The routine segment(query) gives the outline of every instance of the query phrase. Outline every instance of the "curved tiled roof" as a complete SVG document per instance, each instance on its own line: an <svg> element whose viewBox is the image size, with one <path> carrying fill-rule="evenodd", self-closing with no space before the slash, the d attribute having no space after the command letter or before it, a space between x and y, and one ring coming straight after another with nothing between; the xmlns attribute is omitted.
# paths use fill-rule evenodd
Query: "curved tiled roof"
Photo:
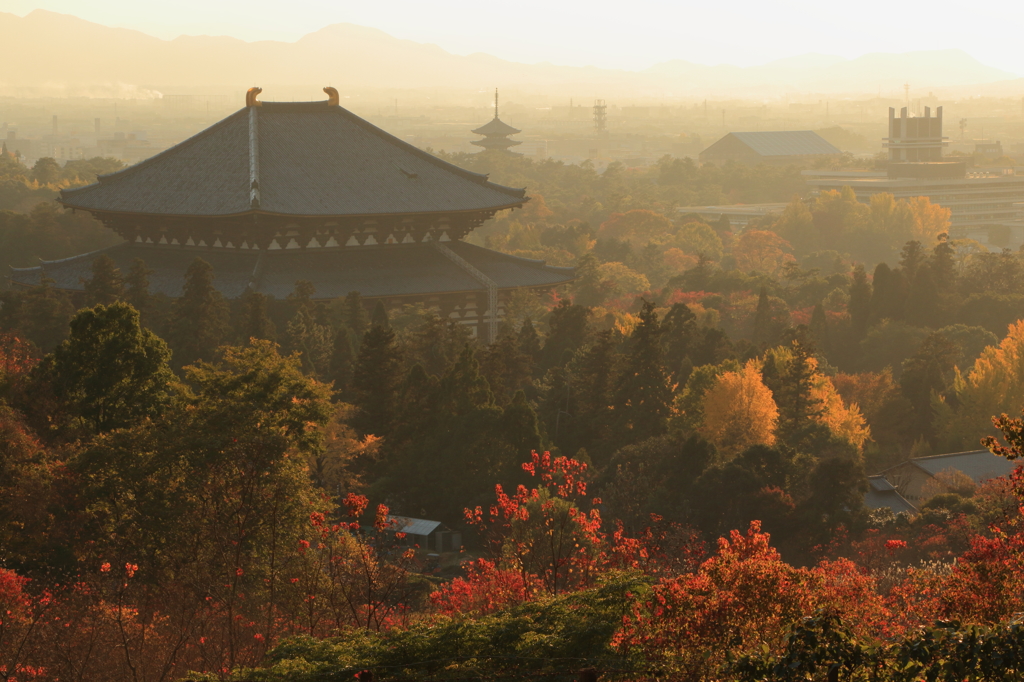
<svg viewBox="0 0 1024 682"><path fill-rule="evenodd" d="M484 135L510 135L519 133L522 131L503 122L497 116L486 124L470 132L477 134Z"/></svg>
<svg viewBox="0 0 1024 682"><path fill-rule="evenodd" d="M331 106L328 102L294 103L267 103L242 109L182 143L127 169L101 177L96 184L63 191L61 201L68 207L98 212L193 217L259 213L292 216L362 216L484 211L520 206L525 200L525 191L491 183L486 176L466 171L433 156L381 130L340 106Z"/></svg>
<svg viewBox="0 0 1024 682"><path fill-rule="evenodd" d="M186 271L194 259L201 258L210 263L214 272L214 285L227 299L243 295L252 280L256 291L282 299L293 292L296 280L308 280L315 286L317 299L333 299L357 291L367 298L485 291L485 287L429 243L420 244L274 250L264 252L264 258L257 272L258 250L131 244L125 243L108 249L58 261L48 261L34 268L12 269L10 278L13 283L24 286L38 285L44 276L52 280L56 288L80 292L92 273L92 263L101 253L109 256L123 273L127 273L136 257L141 259L152 272L149 278L151 292L176 297L181 295ZM573 280L574 269L549 266L543 262L513 256L457 241L445 244L503 289L555 286Z"/></svg>

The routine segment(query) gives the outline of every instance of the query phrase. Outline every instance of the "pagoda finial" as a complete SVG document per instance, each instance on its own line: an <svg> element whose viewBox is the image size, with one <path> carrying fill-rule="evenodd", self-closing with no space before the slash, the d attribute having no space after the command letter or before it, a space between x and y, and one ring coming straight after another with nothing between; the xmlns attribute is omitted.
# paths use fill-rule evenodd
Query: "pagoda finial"
<svg viewBox="0 0 1024 682"><path fill-rule="evenodd" d="M498 108L498 88L496 88L495 91L495 119L499 119Z"/></svg>

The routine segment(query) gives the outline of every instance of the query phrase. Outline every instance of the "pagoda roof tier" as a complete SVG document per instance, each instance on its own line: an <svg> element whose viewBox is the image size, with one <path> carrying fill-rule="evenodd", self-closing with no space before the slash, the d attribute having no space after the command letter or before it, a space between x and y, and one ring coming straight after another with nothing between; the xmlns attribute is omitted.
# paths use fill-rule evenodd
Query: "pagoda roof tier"
<svg viewBox="0 0 1024 682"><path fill-rule="evenodd" d="M11 269L10 279L15 285L32 286L40 284L43 277L53 280L52 287L80 292L91 275L92 262L101 254L109 256L122 273L128 273L135 258L141 259L152 272L149 277L151 293L175 297L181 296L188 266L197 258L205 259L213 267L214 285L226 298L240 297L248 288L283 300L293 292L297 280L309 280L316 289L315 299L334 299L355 291L368 298L378 298L486 291L486 287L430 243L421 244L274 250L261 251L242 249L168 246L133 243L126 243L103 250L57 261L45 261L35 268ZM543 262L512 256L459 241L443 242L502 289L550 287L572 281L574 269L549 266Z"/></svg>
<svg viewBox="0 0 1024 682"><path fill-rule="evenodd" d="M105 214L133 214L153 216L206 217L263 214L286 216L359 216L404 215L491 211L523 205L526 191L491 183L485 175L470 172L435 157L387 133L331 101L302 103L257 102L240 110L180 144L124 170L100 177L97 183L81 188L62 190L61 201L67 207Z"/></svg>
<svg viewBox="0 0 1024 682"><path fill-rule="evenodd" d="M486 124L476 129L471 131L475 134L484 135L511 135L523 132L501 121L497 116Z"/></svg>
<svg viewBox="0 0 1024 682"><path fill-rule="evenodd" d="M510 147L522 144L521 141L512 140L504 138L486 137L484 139L471 141L471 144L483 147L489 149L506 149Z"/></svg>

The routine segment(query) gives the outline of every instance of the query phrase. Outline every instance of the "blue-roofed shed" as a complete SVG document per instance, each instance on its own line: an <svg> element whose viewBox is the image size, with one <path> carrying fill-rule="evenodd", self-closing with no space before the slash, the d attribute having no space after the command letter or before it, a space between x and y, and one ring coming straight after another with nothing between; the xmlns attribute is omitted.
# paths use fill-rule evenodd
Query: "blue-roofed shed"
<svg viewBox="0 0 1024 682"><path fill-rule="evenodd" d="M840 150L813 131L768 131L764 132L736 132L728 134L703 151L699 157L701 162L723 163L729 161L751 164L765 163L774 164L794 163L819 157L841 154Z"/></svg>

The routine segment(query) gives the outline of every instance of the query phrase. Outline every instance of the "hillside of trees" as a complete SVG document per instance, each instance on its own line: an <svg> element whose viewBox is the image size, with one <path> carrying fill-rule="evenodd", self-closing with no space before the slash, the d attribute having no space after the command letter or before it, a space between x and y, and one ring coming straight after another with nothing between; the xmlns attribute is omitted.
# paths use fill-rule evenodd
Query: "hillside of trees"
<svg viewBox="0 0 1024 682"><path fill-rule="evenodd" d="M356 293L326 302L303 280L284 301L255 294L227 301L212 286L218 273L197 257L180 300L152 295L142 262L123 273L101 255L79 295L43 286L0 292L0 669L8 679L171 680L317 680L347 677L368 669L381 679L574 678L592 666L603 676L714 679L1012 679L1024 666L1020 626L1024 537L1020 473L979 486L950 474L914 515L865 510L866 476L915 456L987 447L1013 460L1024 453L1024 423L1011 418L1024 404L1024 258L948 237L948 213L924 200L856 202L848 191L790 200L787 209L741 231L674 210L697 194L785 201L799 190L797 169L706 167L667 158L653 170L593 169L517 159L487 170L498 183L532 186L530 203L480 230L491 248L578 267L575 283L551 294L514 293L496 341L484 346L459 324L413 304L389 309ZM80 235L76 217L43 204L26 213L3 213L0 240L25 233L23 259L37 257L48 240L35 226L50 219L54 235ZM436 520L463 535L462 554L427 552L396 531L392 515Z"/></svg>

